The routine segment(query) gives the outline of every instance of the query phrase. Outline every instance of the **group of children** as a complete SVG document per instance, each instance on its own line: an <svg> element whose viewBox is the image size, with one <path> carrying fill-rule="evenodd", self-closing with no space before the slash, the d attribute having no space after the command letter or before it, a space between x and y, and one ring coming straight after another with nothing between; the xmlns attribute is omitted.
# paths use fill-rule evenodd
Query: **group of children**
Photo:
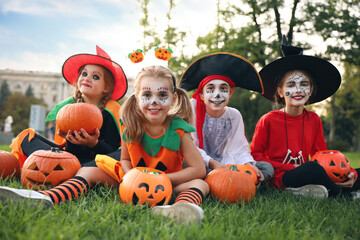
<svg viewBox="0 0 360 240"><path fill-rule="evenodd" d="M308 195L321 198L343 194L349 195L360 188L358 177L359 169L352 169L347 182L334 184L321 166L314 162L309 162L309 155L313 155L316 151L327 149L323 134L321 119L314 112L305 110L305 105L321 101L332 95L340 87L341 78L337 69L330 63L320 58L302 55L302 49L289 46L283 41L284 57L265 66L259 73L249 61L237 55L229 53L216 53L207 55L193 62L185 71L178 86L176 79L170 69L162 66L145 66L138 74L135 81L135 91L121 107L116 101L125 95L127 88L127 79L120 65L112 61L109 55L97 46L97 55L87 54L80 54L72 56L65 61L62 71L65 79L76 88L74 95L55 106L48 116L47 120L54 120L58 111L67 104L71 104L80 99L84 102L97 105L102 112L104 121L103 126L90 136L85 130L62 132L57 129L55 142L51 142L29 129L24 130L11 145L13 152L22 164L30 154L39 149L62 148L78 157L82 166L74 177L52 189L38 192L30 190L0 187L0 200L22 201L27 198L48 206L79 197L95 184L99 183L117 187L119 183L118 173L112 174L95 163L96 156L106 155L116 160L122 175L134 167L149 167L164 171L168 176L173 186L173 191L177 196L173 205L152 207L152 214L175 218L178 222L201 221L203 212L200 206L204 198L209 192L209 187L204 180L207 173L216 168L224 168L228 164L246 164L251 166L256 172L260 182L268 182L279 188L286 189L295 194ZM258 92L275 103L285 105L281 110L272 111L261 117L256 127L250 150L244 132L244 126L241 114L238 110L227 106L236 86ZM196 90L190 101L186 91Z"/></svg>

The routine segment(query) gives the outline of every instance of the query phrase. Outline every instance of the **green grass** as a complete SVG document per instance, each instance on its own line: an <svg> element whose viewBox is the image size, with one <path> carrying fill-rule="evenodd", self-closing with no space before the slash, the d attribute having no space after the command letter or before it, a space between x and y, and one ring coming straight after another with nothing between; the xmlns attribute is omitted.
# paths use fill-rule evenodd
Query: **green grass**
<svg viewBox="0 0 360 240"><path fill-rule="evenodd" d="M99 186L90 190L87 195L73 201L58 205L51 209L44 209L38 206L32 206L28 200L21 205L15 204L0 205L0 239L140 239L236 239L360 239L360 200L352 200L341 197L319 200L293 196L286 192L281 192L272 188L262 187L251 202L242 204L225 205L216 201L210 197L206 198L202 205L205 216L201 224L186 226L164 218L151 216L151 209L145 206L127 206L121 202L117 189ZM13 180L0 180L0 185L20 188L22 183L17 179ZM360 153L345 153L351 161L352 165L360 166Z"/></svg>

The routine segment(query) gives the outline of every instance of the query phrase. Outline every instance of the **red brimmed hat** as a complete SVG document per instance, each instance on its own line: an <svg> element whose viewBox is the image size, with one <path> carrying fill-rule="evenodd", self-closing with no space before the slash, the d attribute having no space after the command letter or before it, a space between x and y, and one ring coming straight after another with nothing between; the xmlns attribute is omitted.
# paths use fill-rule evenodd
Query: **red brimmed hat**
<svg viewBox="0 0 360 240"><path fill-rule="evenodd" d="M307 104L319 102L329 97L335 93L341 84L341 76L337 68L329 62L320 58L311 56L303 55L303 50L302 48L289 45L284 35L283 38L281 48L283 57L272 62L267 65L259 72L264 85L264 91L263 96L272 101L275 101L274 96L277 90L277 84L280 79L278 79L290 70L302 70L311 75L311 78L316 88L309 100Z"/></svg>
<svg viewBox="0 0 360 240"><path fill-rule="evenodd" d="M203 139L202 128L205 117L205 105L199 94L201 93L203 88L209 81L217 79L225 81L232 87L239 87L261 93L263 93L263 88L261 79L255 67L246 59L238 55L230 53L221 52L219 53L215 53L204 56L194 61L185 71L180 80L180 87L188 91L195 89L197 90L192 97L197 100L196 107L196 127L199 140L199 147L203 149Z"/></svg>
<svg viewBox="0 0 360 240"><path fill-rule="evenodd" d="M93 64L100 65L108 69L112 74L114 78L115 83L114 84L114 90L112 95L112 99L117 100L121 98L126 94L128 86L126 76L121 66L117 63L111 60L110 56L102 49L98 46L96 46L97 55L89 54L77 54L70 57L64 62L62 69L62 73L64 78L71 84L75 86L79 75L79 69L83 66L89 64Z"/></svg>

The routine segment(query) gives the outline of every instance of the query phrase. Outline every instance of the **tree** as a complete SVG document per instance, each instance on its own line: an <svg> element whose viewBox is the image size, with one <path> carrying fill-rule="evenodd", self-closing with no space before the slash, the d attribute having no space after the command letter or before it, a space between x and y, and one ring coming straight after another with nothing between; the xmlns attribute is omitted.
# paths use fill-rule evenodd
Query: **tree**
<svg viewBox="0 0 360 240"><path fill-rule="evenodd" d="M25 93L25 96L28 97L34 96L33 90L31 85L29 85Z"/></svg>
<svg viewBox="0 0 360 240"><path fill-rule="evenodd" d="M33 104L46 106L46 104L40 99L38 99L32 96L28 98L22 94L20 93L11 94L8 98L4 103L4 110L2 116L7 116L11 115L12 116L14 121L12 125L12 130L15 136L23 130L29 127L30 109Z"/></svg>
<svg viewBox="0 0 360 240"><path fill-rule="evenodd" d="M3 81L0 87L1 88L0 91L0 111L3 110L3 105L5 100L6 102L7 98L11 95L7 81L5 81L7 80Z"/></svg>

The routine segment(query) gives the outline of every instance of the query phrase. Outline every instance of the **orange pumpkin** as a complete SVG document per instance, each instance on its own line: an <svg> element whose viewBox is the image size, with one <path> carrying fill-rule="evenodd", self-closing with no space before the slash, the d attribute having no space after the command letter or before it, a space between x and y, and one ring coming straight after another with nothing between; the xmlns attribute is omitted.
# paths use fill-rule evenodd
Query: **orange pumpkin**
<svg viewBox="0 0 360 240"><path fill-rule="evenodd" d="M319 151L314 154L311 159L311 161L314 161L320 164L325 170L330 178L335 182L343 182L346 180L351 168L350 163L346 157L340 152L336 150L326 150L324 151Z"/></svg>
<svg viewBox="0 0 360 240"><path fill-rule="evenodd" d="M102 114L100 110L96 105L88 103L84 103L78 102L79 103L69 104L61 108L57 115L56 120L57 128L61 130L61 131L65 133L69 131L69 130L74 131L79 131L82 127L88 134L94 134L96 129L100 129L103 123Z"/></svg>
<svg viewBox="0 0 360 240"><path fill-rule="evenodd" d="M150 206L161 205L166 205L170 201L172 193L172 185L167 175L162 171L150 168L142 167L136 167L127 172L122 179L120 184L119 191L120 197L123 202L127 204L132 204L134 205L139 204L141 205L146 203Z"/></svg>
<svg viewBox="0 0 360 240"><path fill-rule="evenodd" d="M161 60L167 61L171 58L172 54L172 50L169 48L165 48L165 47L164 45L161 49L160 47L155 48L155 57Z"/></svg>
<svg viewBox="0 0 360 240"><path fill-rule="evenodd" d="M144 57L143 53L141 49L136 49L138 50L133 51L133 53L130 53L128 56L130 60L134 63L138 63L142 61L143 61Z"/></svg>
<svg viewBox="0 0 360 240"><path fill-rule="evenodd" d="M79 160L72 154L68 152L61 151L57 148L53 148L50 150L38 150L31 154L25 162L22 168L21 179L22 183L24 187L28 187L36 189L45 189L54 187L67 180L74 176L81 167Z"/></svg>
<svg viewBox="0 0 360 240"><path fill-rule="evenodd" d="M10 176L15 177L19 177L20 173L20 165L18 159L11 153L6 151L0 150L0 178L5 179L5 178Z"/></svg>
<svg viewBox="0 0 360 240"><path fill-rule="evenodd" d="M256 185L260 183L259 182L256 172L251 166L247 165L239 165L231 164L227 164L228 169L229 167L230 169L231 165L235 165L238 171L241 172L245 173L250 175L254 181Z"/></svg>
<svg viewBox="0 0 360 240"><path fill-rule="evenodd" d="M222 168L218 168L211 171L208 175L205 180L208 184L210 188L211 195L215 195L218 201L229 203L244 202L248 202L252 200L255 195L256 189L255 184L252 178L249 174L243 173L238 171L235 165L231 165L230 169Z"/></svg>

